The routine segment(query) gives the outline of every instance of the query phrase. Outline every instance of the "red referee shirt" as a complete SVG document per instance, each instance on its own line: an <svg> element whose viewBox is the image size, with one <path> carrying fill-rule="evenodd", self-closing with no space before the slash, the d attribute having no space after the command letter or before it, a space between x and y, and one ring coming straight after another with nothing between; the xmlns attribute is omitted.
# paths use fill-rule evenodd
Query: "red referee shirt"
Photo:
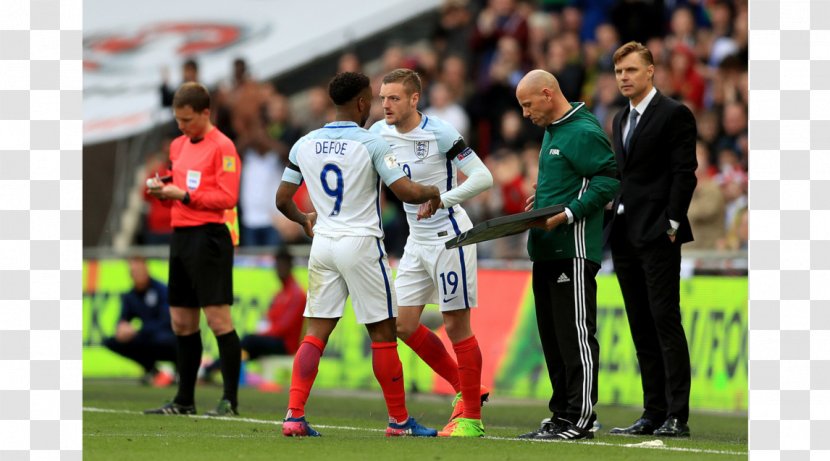
<svg viewBox="0 0 830 461"><path fill-rule="evenodd" d="M237 205L241 170L240 160L232 141L214 127L198 142L194 143L186 136L180 136L171 143L170 156L172 167L173 184L190 194L190 204L184 205L180 200L173 201L171 216L172 227L196 226L208 223L224 223L224 210L232 208Z"/></svg>

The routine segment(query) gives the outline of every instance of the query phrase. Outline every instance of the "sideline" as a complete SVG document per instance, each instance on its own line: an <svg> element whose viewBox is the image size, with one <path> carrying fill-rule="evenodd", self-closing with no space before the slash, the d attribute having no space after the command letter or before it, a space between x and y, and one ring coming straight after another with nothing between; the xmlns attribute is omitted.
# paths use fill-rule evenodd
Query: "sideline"
<svg viewBox="0 0 830 461"><path fill-rule="evenodd" d="M640 443L619 444L606 442L585 440L577 441L531 440L507 437L485 436L485 439L494 440L513 441L525 443L574 443L589 445L625 448L633 448L670 451L726 455L748 455L748 452L676 447L669 447L648 441ZM202 415L188 415L189 418L236 422L242 422L282 426L282 421L257 419L240 417L214 417ZM314 428L346 430L353 431L385 432L385 429L364 428L318 424L314 424ZM127 414L143 414L142 412L91 407L83 407L83 412L98 413ZM136 436L153 437L170 437L166 434L132 434ZM109 436L102 434L84 434L84 436ZM217 435L216 437L227 437L234 438L237 436L225 436ZM122 436L125 434L112 434L112 436ZM200 433L200 437L207 436Z"/></svg>

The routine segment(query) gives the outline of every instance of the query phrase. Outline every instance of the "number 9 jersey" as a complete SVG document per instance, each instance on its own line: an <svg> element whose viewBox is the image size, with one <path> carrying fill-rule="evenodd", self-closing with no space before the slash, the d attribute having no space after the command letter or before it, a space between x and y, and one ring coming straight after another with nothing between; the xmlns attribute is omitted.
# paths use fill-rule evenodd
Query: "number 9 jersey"
<svg viewBox="0 0 830 461"><path fill-rule="evenodd" d="M309 196L318 215L314 230L315 234L327 236L372 236L383 239L383 232L380 216L380 179L388 186L405 175L389 145L383 138L360 127L354 122L337 121L311 132L297 141L289 153L289 165L285 170L282 180L299 185L303 179L307 182Z"/></svg>

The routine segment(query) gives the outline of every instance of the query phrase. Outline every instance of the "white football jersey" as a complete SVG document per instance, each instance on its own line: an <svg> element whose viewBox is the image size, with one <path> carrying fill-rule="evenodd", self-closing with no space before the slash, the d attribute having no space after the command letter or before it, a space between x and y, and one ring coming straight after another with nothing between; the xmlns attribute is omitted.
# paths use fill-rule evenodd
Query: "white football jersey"
<svg viewBox="0 0 830 461"><path fill-rule="evenodd" d="M315 234L330 236L371 236L383 238L383 231L380 218L380 179L388 185L405 176L387 142L352 122L337 121L311 132L297 141L292 148L289 155L290 163L299 167L299 173L287 166L282 180L300 185L302 179L306 181L310 199L317 213L317 219L314 229Z"/></svg>
<svg viewBox="0 0 830 461"><path fill-rule="evenodd" d="M474 155L473 151L465 145L463 138L453 126L439 119L421 114L422 120L417 127L406 133L399 133L395 127L382 120L377 122L370 128L371 132L380 134L390 145L405 174L414 181L426 185L434 185L443 193L457 187L457 167ZM432 243L441 238L448 239L472 227L464 209L459 204L444 210L440 209L430 218L418 220L417 216L419 205L403 203L404 209L407 215L411 240L421 243Z"/></svg>

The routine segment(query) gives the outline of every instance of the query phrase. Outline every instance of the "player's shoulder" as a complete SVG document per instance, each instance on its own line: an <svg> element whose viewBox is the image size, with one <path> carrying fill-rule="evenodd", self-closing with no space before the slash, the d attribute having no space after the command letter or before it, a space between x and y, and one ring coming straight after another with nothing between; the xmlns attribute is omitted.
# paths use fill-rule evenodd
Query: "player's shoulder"
<svg viewBox="0 0 830 461"><path fill-rule="evenodd" d="M354 126L342 127L320 128L309 133L298 140L295 146L301 146L309 142L324 141L332 141L349 142L364 146L369 151L382 147L388 147L388 144L383 137L379 134L355 125ZM335 130L332 128L343 128L340 130Z"/></svg>
<svg viewBox="0 0 830 461"><path fill-rule="evenodd" d="M331 133L321 128L318 128L307 133L299 138L294 144L291 149L292 151L304 149L314 149L314 142L318 141L331 139Z"/></svg>
<svg viewBox="0 0 830 461"><path fill-rule="evenodd" d="M374 125L368 130L362 130L364 134L358 138L366 147L371 152L377 151L384 152L390 150L389 143L380 133L373 131ZM380 123L386 123L381 121Z"/></svg>
<svg viewBox="0 0 830 461"><path fill-rule="evenodd" d="M439 142L443 141L452 144L461 136L458 130L450 123L438 117L424 115L421 126L420 128L424 131L431 133Z"/></svg>
<svg viewBox="0 0 830 461"><path fill-rule="evenodd" d="M378 120L369 127L368 131L375 134L381 135L384 133L389 131L394 126L386 124L385 120Z"/></svg>
<svg viewBox="0 0 830 461"><path fill-rule="evenodd" d="M428 116L424 115L424 119L422 123L421 129L431 134L438 144L439 151L446 153L450 151L456 144L463 143L463 137L453 125L446 121L437 117Z"/></svg>
<svg viewBox="0 0 830 461"><path fill-rule="evenodd" d="M326 139L335 139L345 141L353 141L368 146L378 143L387 144L383 137L378 133L371 130L372 126L368 129L355 125L346 127L343 131L322 133L320 135L325 135Z"/></svg>
<svg viewBox="0 0 830 461"><path fill-rule="evenodd" d="M438 117L424 114L422 114L423 119L421 125L422 130L439 134L442 134L446 132L457 132L457 130L448 122Z"/></svg>
<svg viewBox="0 0 830 461"><path fill-rule="evenodd" d="M309 140L314 138L315 134L315 133L320 130L314 130L310 132L309 132L297 139L294 144L294 147L296 147L304 145Z"/></svg>

